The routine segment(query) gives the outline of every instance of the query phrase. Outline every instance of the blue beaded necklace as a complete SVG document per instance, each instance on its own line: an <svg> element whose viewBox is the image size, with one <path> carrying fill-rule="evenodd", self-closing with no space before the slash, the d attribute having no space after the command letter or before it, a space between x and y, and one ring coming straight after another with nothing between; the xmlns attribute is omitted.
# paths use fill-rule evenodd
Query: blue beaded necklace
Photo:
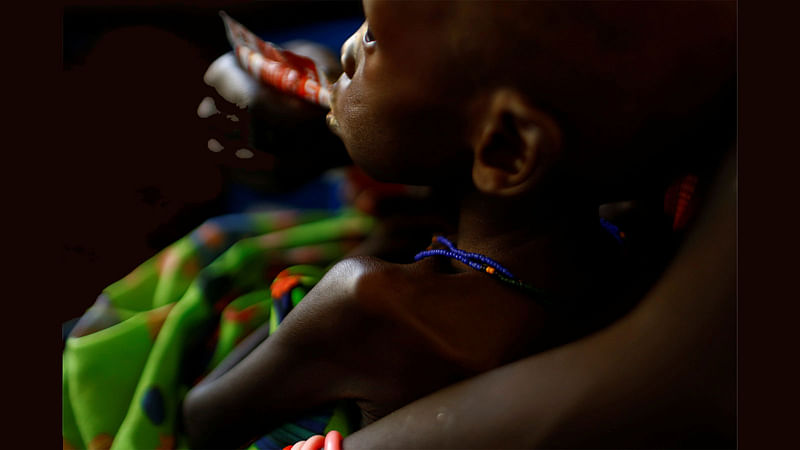
<svg viewBox="0 0 800 450"><path fill-rule="evenodd" d="M443 236L435 235L432 240L431 246L414 256L416 261L432 256L443 256L457 260L477 271L487 274L500 281L521 290L534 297L546 305L554 305L554 296L546 291L532 286L520 280L506 268L496 261L484 255L459 249L449 240ZM603 228L615 238L619 244L622 244L622 234L616 226L601 218L600 222ZM430 248L437 243L444 245L447 249L436 249ZM564 299L560 299L563 306Z"/></svg>
<svg viewBox="0 0 800 450"><path fill-rule="evenodd" d="M475 270L487 274L500 281L522 290L529 294L543 299L551 296L543 290L532 286L518 279L506 268L496 261L486 256L477 253L464 251L455 247L451 241L442 236L434 236L431 245L435 243L439 243L447 247L447 249L432 249L431 247L419 253L415 257L415 262L431 256L443 256L460 261Z"/></svg>

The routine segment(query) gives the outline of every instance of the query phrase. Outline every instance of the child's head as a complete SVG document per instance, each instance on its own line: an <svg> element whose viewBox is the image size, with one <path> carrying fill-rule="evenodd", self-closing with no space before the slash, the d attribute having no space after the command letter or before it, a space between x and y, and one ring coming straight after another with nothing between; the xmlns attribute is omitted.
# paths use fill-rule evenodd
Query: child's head
<svg viewBox="0 0 800 450"><path fill-rule="evenodd" d="M637 171L649 171L657 157L690 149L706 110L735 71L735 2L481 2L414 2L363 0L367 21L342 47L344 73L334 88L332 123L356 163L379 180L433 185L442 180L470 180L478 190L494 195L517 195L531 190L556 174L600 192Z"/></svg>

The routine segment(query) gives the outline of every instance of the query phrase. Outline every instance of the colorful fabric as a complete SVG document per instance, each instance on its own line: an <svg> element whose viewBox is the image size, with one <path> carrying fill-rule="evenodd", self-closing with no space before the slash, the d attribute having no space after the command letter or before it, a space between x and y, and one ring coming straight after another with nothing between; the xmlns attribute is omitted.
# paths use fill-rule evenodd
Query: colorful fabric
<svg viewBox="0 0 800 450"><path fill-rule="evenodd" d="M186 448L186 443L178 431L180 404L187 391L214 368L249 334L269 322L270 333L325 273L317 266L332 264L367 235L374 225L373 219L358 212L280 211L229 215L212 219L136 268L129 275L107 287L69 333L63 355L62 388L62 430L64 449L141 449ZM347 434L349 429L343 409L330 407L296 423L284 425L253 444L252 448L278 448L334 428Z"/></svg>

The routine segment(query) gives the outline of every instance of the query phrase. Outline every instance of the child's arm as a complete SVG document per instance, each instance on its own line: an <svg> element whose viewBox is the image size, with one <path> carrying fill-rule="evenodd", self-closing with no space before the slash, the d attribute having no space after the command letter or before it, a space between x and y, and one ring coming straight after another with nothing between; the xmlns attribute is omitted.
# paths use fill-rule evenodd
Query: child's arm
<svg viewBox="0 0 800 450"><path fill-rule="evenodd" d="M734 441L735 433L735 303L736 250L735 159L731 158L717 183L716 190L684 246L662 278L632 313L600 333L557 349L513 363L445 389L406 406L345 439L343 448L448 448L619 447L689 445L699 431L717 439Z"/></svg>
<svg viewBox="0 0 800 450"><path fill-rule="evenodd" d="M396 396L416 398L430 391L410 394L403 389L421 389L414 381L419 371L407 375L408 364L422 364L426 369L423 379L428 380L437 367L425 363L436 359L427 351L424 339L395 321L374 300L386 298L387 285L382 263L370 258L352 258L335 265L292 311L274 333L228 371L216 378L218 372L189 392L183 405L185 430L193 447L216 448L240 445L301 414L334 400L349 399L360 401L369 414L370 405L363 400L379 399L381 404L392 404ZM392 389L384 389L387 381L402 377L407 383Z"/></svg>
<svg viewBox="0 0 800 450"><path fill-rule="evenodd" d="M223 373L216 371L187 394L183 406L185 430L193 447L208 448L228 447L241 444L300 413L337 398L343 389L335 382L344 378L343 367L331 365L331 360L340 357L328 338L335 333L331 325L338 323L345 327L359 320L358 315L349 308L351 293L345 284L344 270L340 265L334 267L287 317L276 330L239 362Z"/></svg>

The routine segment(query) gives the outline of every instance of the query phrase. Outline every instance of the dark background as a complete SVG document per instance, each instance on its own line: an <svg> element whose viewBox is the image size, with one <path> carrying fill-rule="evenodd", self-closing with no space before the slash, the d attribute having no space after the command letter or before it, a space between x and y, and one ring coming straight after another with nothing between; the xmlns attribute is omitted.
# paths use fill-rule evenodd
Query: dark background
<svg viewBox="0 0 800 450"><path fill-rule="evenodd" d="M791 199L796 187L785 190L796 176L797 167L791 145L795 141L796 89L792 87L798 78L797 64L786 64L795 47L793 39L797 15L766 2L743 2L739 7L739 91L737 152L739 180L739 264L738 295L739 428L737 449L785 448L796 440L793 402L781 401L797 390L796 370L776 370L775 365L786 361L786 346L795 340L796 314L777 312L772 305L797 307L792 299L797 288L790 283L796 278L796 256L787 250L784 236L794 236L797 220L767 220L777 211L791 211ZM77 117L53 116L49 107L29 104L28 95L11 93L21 110L35 119L20 130L26 134L11 143L24 149L41 142L36 136L28 139L27 132L53 133L40 139L52 148L47 150L59 167L37 170L41 162L18 166L20 174L11 174L8 182L35 195L23 194L20 201L28 204L22 211L35 210L34 220L45 222L19 244L23 248L40 233L54 233L57 259L47 277L57 298L45 301L46 309L56 309L48 323L57 325L64 312L83 310L106 283L125 275L138 258L117 254L116 270L100 268L96 247L93 264L77 252L69 253L64 243L91 240L89 231L70 222L79 222L102 236L104 228L89 221L101 215L93 211L84 221L70 212L93 200L74 196L81 190L68 183L89 186L91 181L74 178L73 174L90 175L104 168L72 154L81 150L77 143L62 143L63 130L80 122ZM35 341L32 346L10 346L15 365L34 369L21 389L12 389L10 401L19 409L11 416L17 430L6 437L18 441L17 449L34 447L32 436L42 436L43 422L50 431L60 429L60 408L51 402L60 395L60 345L52 345L53 339L60 341L60 333L30 333L30 320L13 320L8 334ZM49 63L61 54L53 43L60 42L61 32L36 36L33 43L45 49L44 63L35 55L25 60L39 60L30 83L37 86L55 81L56 93L61 92L61 61L54 70ZM153 9L157 1L69 1L70 5L112 4L117 5L144 4ZM42 22L57 32L62 12L49 9ZM23 302L8 314L14 317L28 317L30 304ZM24 278L23 289L43 279L38 270ZM119 246L135 248L110 231L107 238ZM29 23L11 23L10 28L21 36ZM46 357L30 348L53 348L54 356ZM60 433L50 433L53 447L61 441ZM66 300L82 302L80 308L63 304ZM104 262L114 264L114 257L105 252ZM229 4L251 2L214 2L230 10ZM31 258L49 268L36 254ZM24 420L35 415L43 421ZM70 227L79 230L71 236Z"/></svg>
<svg viewBox="0 0 800 450"><path fill-rule="evenodd" d="M60 125L47 132L58 133L52 192L48 192L48 206L56 215L55 237L60 297L54 305L62 322L78 316L91 305L104 287L121 278L159 250L186 234L209 217L226 212L232 171L259 173L261 153L248 160L237 159L232 152L212 153L205 146L210 137L196 114L198 104L210 91L201 79L210 62L230 50L218 12L222 9L261 36L291 36L315 38L311 32L296 29L319 23L363 18L361 2L353 1L118 1L71 1L61 9L62 52L59 107L55 110ZM41 121L56 119L43 114Z"/></svg>

